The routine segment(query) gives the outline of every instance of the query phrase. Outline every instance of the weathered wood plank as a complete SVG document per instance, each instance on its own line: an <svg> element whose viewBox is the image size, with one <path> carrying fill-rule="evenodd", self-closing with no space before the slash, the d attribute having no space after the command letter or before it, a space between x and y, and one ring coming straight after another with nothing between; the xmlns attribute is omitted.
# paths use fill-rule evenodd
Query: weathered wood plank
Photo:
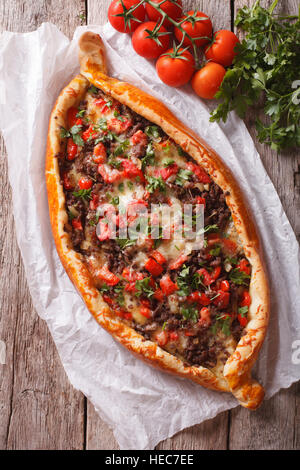
<svg viewBox="0 0 300 470"><path fill-rule="evenodd" d="M299 448L299 406L300 402L299 393L299 384L296 384L289 389L280 392L270 400L264 402L260 409L254 413L250 413L246 410L240 407L231 412L229 449L293 449ZM259 144L255 138L255 127L256 111L252 112L247 116L246 124L260 154L265 167L278 193L288 217L299 240L300 232L300 221L299 217L300 199L300 154L293 151L286 155L278 155L267 146ZM289 0L285 2L279 2L279 11L288 14L296 14L298 10L298 0ZM235 10L245 5L245 0L235 0ZM270 1L262 0L261 4L265 6L271 5ZM254 4L254 0L248 0L248 5Z"/></svg>
<svg viewBox="0 0 300 470"><path fill-rule="evenodd" d="M0 143L0 171L2 176L0 213L2 228L0 235L0 264L1 268L0 283L0 339L6 343L7 349L6 365L0 365L0 449L82 449L84 441L84 396L71 387L60 361L53 341L46 325L37 315L33 307L27 285L23 267L15 237L11 203L11 193L7 176L7 165L3 139ZM80 0L71 0L62 2L34 0L5 0L0 3L0 31L5 30L24 32L34 30L44 21L51 21L57 24L65 34L70 35L80 22L77 16L84 5Z"/></svg>
<svg viewBox="0 0 300 470"><path fill-rule="evenodd" d="M179 433L174 437L159 444L158 449L226 449L227 433L228 413L222 413L221 415L200 425L194 426ZM230 29L231 23L230 1L224 4L223 0L218 0L211 2L208 0L183 0L184 12L194 8L204 12L210 16L213 22L215 29L224 28ZM91 449L103 449L103 444L107 445L109 449L115 449L117 445L111 433L109 439L106 433L108 428L97 415L91 406L88 406L87 421L87 447ZM98 0L88 0L87 6L88 14L87 19L89 24L104 24L107 20L107 10L110 0L103 0L100 9Z"/></svg>

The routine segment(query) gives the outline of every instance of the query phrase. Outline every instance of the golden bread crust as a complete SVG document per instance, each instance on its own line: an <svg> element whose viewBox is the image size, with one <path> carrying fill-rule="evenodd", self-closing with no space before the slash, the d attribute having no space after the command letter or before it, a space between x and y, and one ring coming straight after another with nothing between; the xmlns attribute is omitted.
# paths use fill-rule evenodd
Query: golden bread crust
<svg viewBox="0 0 300 470"><path fill-rule="evenodd" d="M257 408L263 399L264 393L263 387L250 377L251 369L257 357L265 336L269 317L269 292L267 278L263 262L260 243L255 226L236 180L218 155L201 139L177 119L163 103L132 85L106 76L106 69L104 45L100 37L88 31L79 40L80 51L79 56L82 75L76 76L61 93L57 100L50 117L46 161L46 176L51 224L58 253L69 276L81 294L88 308L100 325L129 350L150 364L163 370L191 380L207 388L223 391L231 391L243 406L252 409ZM231 213L245 253L252 267L250 290L252 301L248 314L249 322L246 328L246 333L241 339L235 351L226 362L223 376L218 376L203 367L185 366L182 361L159 347L156 343L146 340L133 329L122 322L107 305L94 285L89 272L82 261L81 255L73 250L69 236L64 230L64 225L67 221L64 192L60 180L58 164L56 156L60 151L61 140L59 134L61 126L65 127L67 109L79 103L90 82L150 121L156 124L200 164L227 195L226 201Z"/></svg>

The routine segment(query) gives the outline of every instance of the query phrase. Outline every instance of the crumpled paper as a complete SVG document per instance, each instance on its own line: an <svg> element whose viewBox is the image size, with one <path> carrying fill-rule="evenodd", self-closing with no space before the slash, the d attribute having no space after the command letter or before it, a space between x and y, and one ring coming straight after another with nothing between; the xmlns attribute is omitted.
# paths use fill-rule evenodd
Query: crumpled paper
<svg viewBox="0 0 300 470"><path fill-rule="evenodd" d="M0 126L3 133L8 154L9 179L12 187L13 207L17 236L33 301L38 314L46 320L58 350L62 363L73 386L84 393L94 405L101 418L111 426L121 449L152 449L160 441L187 427L211 418L223 411L237 406L236 400L229 394L213 392L194 384L153 369L136 358L111 338L93 319L61 265L53 242L49 219L44 173L46 140L49 115L56 98L61 90L78 71L77 44L79 36L87 29L100 33L105 42L111 75L131 82L161 99L189 126L201 136L219 153L238 179L253 212L262 238L270 278L272 310L268 334L254 371L255 375L265 387L268 399L280 389L288 387L300 378L300 369L293 348L300 337L300 314L299 247L276 192L264 169L252 140L243 122L233 112L226 124L209 123L209 109L187 86L180 89L172 89L162 84L155 73L154 64L136 55L131 46L129 36L117 33L109 25L103 26L78 27L71 43L53 24L45 23L36 31L23 34L4 32L0 41Z"/></svg>

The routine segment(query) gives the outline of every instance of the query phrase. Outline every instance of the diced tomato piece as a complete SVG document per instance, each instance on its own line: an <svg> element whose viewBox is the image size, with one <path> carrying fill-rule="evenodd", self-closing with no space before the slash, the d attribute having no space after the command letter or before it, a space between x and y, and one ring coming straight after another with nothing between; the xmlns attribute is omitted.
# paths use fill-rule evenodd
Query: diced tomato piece
<svg viewBox="0 0 300 470"><path fill-rule="evenodd" d="M117 284L120 280L116 275L109 270L107 264L106 264L98 270L98 274L99 278L106 282L109 286L113 286Z"/></svg>
<svg viewBox="0 0 300 470"><path fill-rule="evenodd" d="M160 281L160 286L164 294L168 296L175 292L177 289L178 291L178 286L173 282L168 274L165 274Z"/></svg>
<svg viewBox="0 0 300 470"><path fill-rule="evenodd" d="M113 183L123 178L124 174L116 169L111 169L108 165L104 164L100 164L99 166L98 164L98 172L106 183Z"/></svg>
<svg viewBox="0 0 300 470"><path fill-rule="evenodd" d="M126 280L131 281L141 280L146 276L142 273L140 273L135 271L131 268L126 267L126 268L123 269L122 275Z"/></svg>
<svg viewBox="0 0 300 470"><path fill-rule="evenodd" d="M197 271L197 272L201 277L202 275L204 285L209 286L211 283L212 285L213 280L211 276L208 271L204 268L202 268Z"/></svg>
<svg viewBox="0 0 300 470"><path fill-rule="evenodd" d="M221 266L216 266L218 267L215 267L210 275L213 282L217 280L216 279L220 276L221 270Z"/></svg>
<svg viewBox="0 0 300 470"><path fill-rule="evenodd" d="M152 313L150 308L146 307L142 307L140 310L141 315L145 316L146 318L150 318L152 317Z"/></svg>
<svg viewBox="0 0 300 470"><path fill-rule="evenodd" d="M140 301L144 308L145 307L150 308L150 304L151 305L149 300L147 299L141 299Z"/></svg>
<svg viewBox="0 0 300 470"><path fill-rule="evenodd" d="M236 253L237 247L237 243L232 240L224 238L222 238L221 243L222 246L224 250L228 255L232 255Z"/></svg>
<svg viewBox="0 0 300 470"><path fill-rule="evenodd" d="M123 117L123 120L120 120L116 118L112 118L112 119L108 121L107 126L109 130L117 134L118 135L126 131L132 125L132 121L128 119Z"/></svg>
<svg viewBox="0 0 300 470"><path fill-rule="evenodd" d="M133 145L140 143L144 145L145 146L147 145L148 139L144 132L142 130L138 130L138 131L134 133L130 140L131 140L132 144L135 144Z"/></svg>
<svg viewBox="0 0 300 470"><path fill-rule="evenodd" d="M190 337L191 337L196 335L196 332L192 330L187 330L184 332L185 336Z"/></svg>
<svg viewBox="0 0 300 470"><path fill-rule="evenodd" d="M225 292L229 291L230 287L230 285L228 281L226 280L222 280L220 284L220 289Z"/></svg>
<svg viewBox="0 0 300 470"><path fill-rule="evenodd" d="M209 183L211 183L211 179L207 173L203 168L198 165L191 162L189 162L186 164L186 168L194 173L200 182L204 184Z"/></svg>
<svg viewBox="0 0 300 470"><path fill-rule="evenodd" d="M177 332L175 331L170 331L169 334L170 341L177 341L179 338L179 336Z"/></svg>
<svg viewBox="0 0 300 470"><path fill-rule="evenodd" d="M99 99L95 99L93 103L94 103L94 105L100 108L101 108L101 113L107 113L111 107L107 106L107 101L101 98Z"/></svg>
<svg viewBox="0 0 300 470"><path fill-rule="evenodd" d="M143 173L141 169L140 169L135 165L133 161L127 159L122 161L122 166L124 169L124 176L127 178L134 178L139 177L141 181L141 182L145 182L145 178Z"/></svg>
<svg viewBox="0 0 300 470"><path fill-rule="evenodd" d="M212 234L208 234L207 239L207 243L208 247L210 247L218 243L220 243L221 239L219 234L217 233L210 233Z"/></svg>
<svg viewBox="0 0 300 470"><path fill-rule="evenodd" d="M159 170L160 176L161 176L163 180L167 180L171 175L173 175L177 174L178 170L178 165L175 163Z"/></svg>
<svg viewBox="0 0 300 470"><path fill-rule="evenodd" d="M161 289L157 289L154 293L154 298L157 300L161 302L164 300L164 294L162 290Z"/></svg>
<svg viewBox="0 0 300 470"><path fill-rule="evenodd" d="M73 186L70 180L68 172L64 172L62 176L63 181L63 185L66 190L72 190L73 188Z"/></svg>
<svg viewBox="0 0 300 470"><path fill-rule="evenodd" d="M152 258L148 258L148 259L145 264L145 269L148 271L155 277L159 276L162 272L163 271L163 267Z"/></svg>
<svg viewBox="0 0 300 470"><path fill-rule="evenodd" d="M213 304L217 306L218 308L222 309L227 307L229 303L230 295L230 293L229 292L225 292L221 290L218 290L217 292L218 296L213 299Z"/></svg>
<svg viewBox="0 0 300 470"><path fill-rule="evenodd" d="M183 254L181 254L178 258L171 263L170 262L169 268L170 270L174 270L179 268L183 264L187 261L188 257L187 255Z"/></svg>
<svg viewBox="0 0 300 470"><path fill-rule="evenodd" d="M196 198L196 204L199 204L204 205L205 208L206 203L206 199L204 197L198 196Z"/></svg>
<svg viewBox="0 0 300 470"><path fill-rule="evenodd" d="M115 303L113 299L106 294L104 292L103 297L104 301L110 305L113 305Z"/></svg>
<svg viewBox="0 0 300 470"><path fill-rule="evenodd" d="M241 326L244 327L247 325L248 321L247 317L245 316L240 315L242 314L238 314L238 317L237 317Z"/></svg>
<svg viewBox="0 0 300 470"><path fill-rule="evenodd" d="M82 133L82 137L84 141L87 141L91 139L95 139L98 135L97 130L96 132L93 126L94 125L90 125L88 129Z"/></svg>
<svg viewBox="0 0 300 470"><path fill-rule="evenodd" d="M77 119L78 108L76 107L70 107L67 113L67 118L69 126L69 127L73 127L75 125L82 125L82 119L78 118Z"/></svg>
<svg viewBox="0 0 300 470"><path fill-rule="evenodd" d="M72 220L72 224L73 228L79 230L83 230L82 224L80 218L76 218Z"/></svg>
<svg viewBox="0 0 300 470"><path fill-rule="evenodd" d="M93 194L92 199L93 200L90 200L89 206L91 210L96 210L99 204L99 195L95 194Z"/></svg>
<svg viewBox="0 0 300 470"><path fill-rule="evenodd" d="M206 326L210 324L211 322L210 314L210 310L206 307L203 307L200 311L200 319L199 321L200 325L206 325Z"/></svg>
<svg viewBox="0 0 300 470"><path fill-rule="evenodd" d="M125 289L128 292L135 293L136 291L136 283L135 281L131 281L126 284Z"/></svg>
<svg viewBox="0 0 300 470"><path fill-rule="evenodd" d="M210 298L204 293L198 292L200 291L194 291L196 292L192 292L187 298L187 300L189 303L193 303L195 302L199 303L204 306L209 305L211 302Z"/></svg>
<svg viewBox="0 0 300 470"><path fill-rule="evenodd" d="M165 331L163 330L155 336L157 337L155 338L159 346L162 347L166 345L169 339L168 337L168 333Z"/></svg>
<svg viewBox="0 0 300 470"><path fill-rule="evenodd" d="M132 318L132 314L129 312L124 312L123 315L124 318L128 320L131 320Z"/></svg>
<svg viewBox="0 0 300 470"><path fill-rule="evenodd" d="M243 291L242 295L242 299L240 303L240 306L247 306L249 307L251 303L251 298L249 292L245 290L246 291Z"/></svg>
<svg viewBox="0 0 300 470"><path fill-rule="evenodd" d="M154 250L156 251L151 252L149 256L155 259L156 262L157 260L157 263L162 264L166 263L167 260L166 259L158 250Z"/></svg>
<svg viewBox="0 0 300 470"><path fill-rule="evenodd" d="M90 179L85 177L82 177L78 182L80 189L90 189L92 187L93 183L94 182Z"/></svg>
<svg viewBox="0 0 300 470"><path fill-rule="evenodd" d="M69 138L67 142L67 159L69 160L74 160L77 154L78 148L77 144L75 144L72 138Z"/></svg>
<svg viewBox="0 0 300 470"><path fill-rule="evenodd" d="M98 224L97 235L99 241L104 241L110 239L111 235L111 231L107 223L105 223L100 220Z"/></svg>
<svg viewBox="0 0 300 470"><path fill-rule="evenodd" d="M94 162L99 164L105 162L107 153L104 144L101 142L94 147L93 156L93 158Z"/></svg>
<svg viewBox="0 0 300 470"><path fill-rule="evenodd" d="M246 259L242 259L238 265L236 266L237 268L238 269L243 272L247 275L250 275L251 271L251 268L249 263Z"/></svg>

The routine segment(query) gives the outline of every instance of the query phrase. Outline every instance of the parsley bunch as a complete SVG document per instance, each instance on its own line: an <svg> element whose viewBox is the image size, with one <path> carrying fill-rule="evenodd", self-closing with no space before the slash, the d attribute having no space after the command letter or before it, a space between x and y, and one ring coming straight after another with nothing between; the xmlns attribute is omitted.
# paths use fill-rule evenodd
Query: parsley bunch
<svg viewBox="0 0 300 470"><path fill-rule="evenodd" d="M232 68L228 69L216 97L222 102L212 111L210 121L226 120L230 111L235 110L240 117L244 118L247 108L261 102L266 119L256 119L257 138L260 142L265 143L277 151L287 148L300 146L300 8L298 16L280 16L273 13L279 0L275 0L269 9L261 8L259 0L257 0L253 7L244 7L238 11L235 24L247 33L244 40L236 46L237 54L234 60Z"/></svg>

